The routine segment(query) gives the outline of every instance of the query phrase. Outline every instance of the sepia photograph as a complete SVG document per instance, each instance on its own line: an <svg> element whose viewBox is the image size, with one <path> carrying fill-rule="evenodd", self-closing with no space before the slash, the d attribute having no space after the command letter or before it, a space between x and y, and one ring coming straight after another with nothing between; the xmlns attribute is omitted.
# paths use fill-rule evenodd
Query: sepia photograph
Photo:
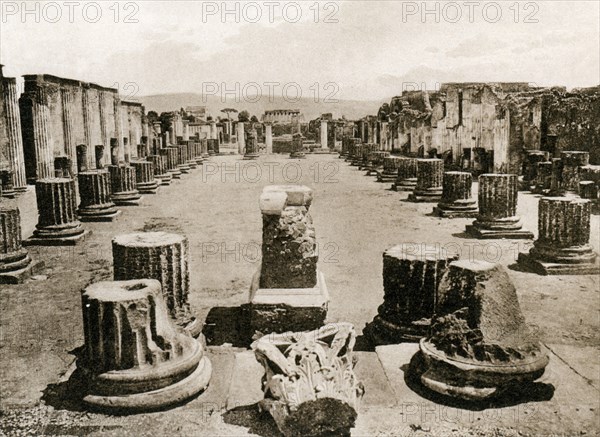
<svg viewBox="0 0 600 437"><path fill-rule="evenodd" d="M553 1L251 0L0 1L0 437L575 437L600 435L600 2L596 0Z"/></svg>

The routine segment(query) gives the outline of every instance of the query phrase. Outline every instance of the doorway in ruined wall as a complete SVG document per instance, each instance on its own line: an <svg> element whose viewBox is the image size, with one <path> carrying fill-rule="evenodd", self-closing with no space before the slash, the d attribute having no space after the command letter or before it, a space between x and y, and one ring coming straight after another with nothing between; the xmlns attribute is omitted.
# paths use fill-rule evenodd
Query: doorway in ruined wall
<svg viewBox="0 0 600 437"><path fill-rule="evenodd" d="M77 172L79 173L83 172L87 170L87 149L86 145L82 144L76 146L76 158Z"/></svg>

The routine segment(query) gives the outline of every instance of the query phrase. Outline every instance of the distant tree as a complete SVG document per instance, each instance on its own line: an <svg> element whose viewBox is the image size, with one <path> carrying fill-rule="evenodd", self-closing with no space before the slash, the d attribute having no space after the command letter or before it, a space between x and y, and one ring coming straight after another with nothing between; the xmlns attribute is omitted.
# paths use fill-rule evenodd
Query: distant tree
<svg viewBox="0 0 600 437"><path fill-rule="evenodd" d="M259 122L258 118L254 115L250 118L250 121L254 123L258 123Z"/></svg>
<svg viewBox="0 0 600 437"><path fill-rule="evenodd" d="M206 120L208 121L212 121L213 119L213 117L212 116L208 116Z"/></svg>
<svg viewBox="0 0 600 437"><path fill-rule="evenodd" d="M146 116L149 123L153 123L159 121L159 116L157 112L155 111L149 111Z"/></svg>
<svg viewBox="0 0 600 437"><path fill-rule="evenodd" d="M161 122L161 127L163 132L165 132L169 130L172 125L172 118L173 114L170 112L162 112L159 117L159 121Z"/></svg>
<svg viewBox="0 0 600 437"><path fill-rule="evenodd" d="M238 121L241 122L248 122L250 119L250 115L248 111L246 110L242 110L244 111L239 112L238 117Z"/></svg>
<svg viewBox="0 0 600 437"><path fill-rule="evenodd" d="M221 112L227 114L228 121L232 121L231 120L230 114L233 113L238 113L238 111L236 109L232 108L225 108L221 110Z"/></svg>

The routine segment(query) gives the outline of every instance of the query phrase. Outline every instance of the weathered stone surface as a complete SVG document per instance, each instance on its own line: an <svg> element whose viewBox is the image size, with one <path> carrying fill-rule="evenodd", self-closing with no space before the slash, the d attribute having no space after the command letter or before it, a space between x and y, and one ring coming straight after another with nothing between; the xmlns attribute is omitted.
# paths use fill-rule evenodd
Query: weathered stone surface
<svg viewBox="0 0 600 437"><path fill-rule="evenodd" d="M356 157L358 152L358 148L357 148L361 143L361 142L359 138L349 138L347 148L348 146L347 154L345 157L347 162L351 162L355 160Z"/></svg>
<svg viewBox="0 0 600 437"><path fill-rule="evenodd" d="M361 155L359 161L359 169L362 170L366 169L370 164L370 154L373 152L378 151L378 145L373 143L365 143L361 149Z"/></svg>
<svg viewBox="0 0 600 437"><path fill-rule="evenodd" d="M248 160L257 159L259 156L258 144L257 135L256 131L253 129L248 132L246 142L246 146L245 150L244 159Z"/></svg>
<svg viewBox="0 0 600 437"><path fill-rule="evenodd" d="M301 133L297 133L292 136L292 145L291 149L290 158L305 158L304 148L303 141L304 138Z"/></svg>
<svg viewBox="0 0 600 437"><path fill-rule="evenodd" d="M136 171L134 167L121 165L110 165L108 168L110 175L112 196L111 197L112 201L117 205L122 206L137 206L141 200L142 197L136 187Z"/></svg>
<svg viewBox="0 0 600 437"><path fill-rule="evenodd" d="M449 263L458 259L458 254L449 253L440 246L399 245L386 250L383 255L383 268L384 302L378 309L378 314L373 321L365 328L364 333L375 345L386 344L394 344L406 341L417 341L427 334L434 311L434 306L438 298L438 285Z"/></svg>
<svg viewBox="0 0 600 437"><path fill-rule="evenodd" d="M121 413L153 410L179 404L207 388L212 373L210 361L204 355L203 345L178 329L170 319L162 297L160 281L148 279L125 281L101 282L90 285L82 292L82 306L85 342L85 353L78 360L78 366L86 376L87 388L83 400L87 405Z"/></svg>
<svg viewBox="0 0 600 437"><path fill-rule="evenodd" d="M189 303L189 246L187 238L183 235L171 234L163 232L145 232L121 235L116 237L112 240L114 279L119 280L142 279L146 278L159 280L162 285L162 293L171 317L180 326L196 337L201 333L201 322L192 315Z"/></svg>
<svg viewBox="0 0 600 437"><path fill-rule="evenodd" d="M178 150L173 147L167 147L160 150L160 154L165 157L166 161L166 168L167 172L171 174L172 178L176 179L180 178L182 173L178 166Z"/></svg>
<svg viewBox="0 0 600 437"><path fill-rule="evenodd" d="M402 158L398 164L398 171L396 180L394 184L392 184L392 189L396 191L414 191L417 183L417 159L415 158L402 157Z"/></svg>
<svg viewBox="0 0 600 437"><path fill-rule="evenodd" d="M366 145L361 143L354 145L354 152L351 156L351 160L350 161L352 166L358 166L360 165L362 161L362 157L363 149L364 149Z"/></svg>
<svg viewBox="0 0 600 437"><path fill-rule="evenodd" d="M581 168L589 164L589 152L575 151L565 151L561 153L562 171L562 191L564 192L577 193L579 187Z"/></svg>
<svg viewBox="0 0 600 437"><path fill-rule="evenodd" d="M523 230L520 218L516 213L518 194L518 179L517 175L501 174L484 174L479 177L479 190L478 195L479 213L472 225L467 225L466 230L467 234L482 239L506 238L523 239L533 239L533 233Z"/></svg>
<svg viewBox="0 0 600 437"><path fill-rule="evenodd" d="M525 160L523 166L523 181L522 188L525 190L531 190L533 186L535 186L537 178L538 165L537 164L541 162L547 162L549 157L549 153L545 151L539 150L527 150L525 153Z"/></svg>
<svg viewBox="0 0 600 437"><path fill-rule="evenodd" d="M66 178L50 178L36 181L36 195L38 211L38 223L32 237L22 242L25 245L72 245L81 241L88 233L77 219L76 199L74 181Z"/></svg>
<svg viewBox="0 0 600 437"><path fill-rule="evenodd" d="M429 389L448 396L477 401L509 393L517 387L530 383L542 376L548 361L547 353L527 326L519 306L516 291L504 267L481 261L456 261L450 264L439 287L439 295L430 335L420 341L420 351L411 362L412 371L420 377L421 383Z"/></svg>
<svg viewBox="0 0 600 437"><path fill-rule="evenodd" d="M376 150L369 153L367 158L367 162L363 169L367 171L366 175L370 175L374 173L377 174L378 170L380 173L383 169L383 163L385 158L390 156L390 152L384 151Z"/></svg>
<svg viewBox="0 0 600 437"><path fill-rule="evenodd" d="M169 173L167 169L166 156L160 155L150 155L146 158L153 164L154 168L154 173L155 177L159 180L161 185L170 185L173 177L171 173Z"/></svg>
<svg viewBox="0 0 600 437"><path fill-rule="evenodd" d="M378 172L378 181L387 183L396 181L398 173L398 167L399 163L402 159L402 157L396 156L388 156L383 159L383 170L380 172Z"/></svg>
<svg viewBox="0 0 600 437"><path fill-rule="evenodd" d="M131 161L131 166L135 168L136 178L136 187L138 191L142 194L155 194L158 190L158 182L155 177L155 173L153 163L149 161Z"/></svg>
<svg viewBox="0 0 600 437"><path fill-rule="evenodd" d="M27 278L40 272L43 267L43 263L33 262L28 253L22 246L22 240L20 212L16 204L9 204L5 202L0 204L0 284L14 284L21 283Z"/></svg>
<svg viewBox="0 0 600 437"><path fill-rule="evenodd" d="M178 167L182 174L187 174L191 172L191 168L187 154L187 148L184 144L180 144L175 147L178 158L177 157Z"/></svg>
<svg viewBox="0 0 600 437"><path fill-rule="evenodd" d="M536 176L532 192L539 194L546 193L551 187L552 175L552 171L553 165L552 161L548 161L544 162L538 162L536 165L537 169L536 172Z"/></svg>
<svg viewBox="0 0 600 437"><path fill-rule="evenodd" d="M452 218L459 217L475 217L478 213L478 209L475 201L472 197L472 175L467 172L445 172L443 178L443 187L442 198L438 206L433 208L433 214L442 217Z"/></svg>
<svg viewBox="0 0 600 437"><path fill-rule="evenodd" d="M354 374L353 348L355 341L355 331L350 323L338 323L310 332L299 332L265 336L252 344L252 348L265 369L263 384L265 397L258 405L271 414L282 433L287 437L301 437L350 436L350 430L354 425L364 388Z"/></svg>
<svg viewBox="0 0 600 437"><path fill-rule="evenodd" d="M408 200L414 202L436 202L441 200L443 190L442 186L443 182L444 166L443 160L439 159L417 159L417 182L413 192L409 195Z"/></svg>
<svg viewBox="0 0 600 437"><path fill-rule="evenodd" d="M519 253L519 264L539 274L600 274L600 264L597 255L589 244L590 234L591 201L574 196L565 197L545 197L540 199L538 209L538 238L534 243L534 247L527 253Z"/></svg>
<svg viewBox="0 0 600 437"><path fill-rule="evenodd" d="M79 172L78 179L80 199L80 204L78 210L78 214L81 221L113 221L120 213L111 199L111 187L109 173L107 170L95 170L93 171Z"/></svg>

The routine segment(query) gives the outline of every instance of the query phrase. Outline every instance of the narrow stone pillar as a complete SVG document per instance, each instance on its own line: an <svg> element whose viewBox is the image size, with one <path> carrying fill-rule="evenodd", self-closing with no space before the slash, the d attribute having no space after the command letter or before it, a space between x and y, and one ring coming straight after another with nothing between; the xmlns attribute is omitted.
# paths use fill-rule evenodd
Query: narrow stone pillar
<svg viewBox="0 0 600 437"><path fill-rule="evenodd" d="M383 160L383 171L378 173L378 182L388 183L393 182L396 180L398 172L398 166L403 157L397 156L386 156Z"/></svg>
<svg viewBox="0 0 600 437"><path fill-rule="evenodd" d="M211 139L205 139L203 140L202 141L202 149L203 151L202 155L205 159L209 157L210 156L217 155L220 153L219 144L217 140Z"/></svg>
<svg viewBox="0 0 600 437"><path fill-rule="evenodd" d="M244 123L238 121L237 126L237 132L238 150L238 154L243 155L246 146L245 143L245 138Z"/></svg>
<svg viewBox="0 0 600 437"><path fill-rule="evenodd" d="M9 169L4 170L0 170L0 197L3 197L11 199L15 198L17 196L17 192L14 188L13 183L14 178L13 177L13 171Z"/></svg>
<svg viewBox="0 0 600 437"><path fill-rule="evenodd" d="M301 158L299 159L305 158L304 148L303 141L304 137L299 133L297 133L293 135L292 140L292 146L290 156L290 158L297 158L295 159Z"/></svg>
<svg viewBox="0 0 600 437"><path fill-rule="evenodd" d="M549 153L545 151L539 150L527 150L525 153L525 160L523 168L523 178L522 189L529 191L536 183L538 166L537 164L541 162L547 162L549 157Z"/></svg>
<svg viewBox="0 0 600 437"><path fill-rule="evenodd" d="M415 158L402 157L401 161L398 164L398 173L396 181L392 186L392 189L396 191L414 191L417 183L417 159Z"/></svg>
<svg viewBox="0 0 600 437"><path fill-rule="evenodd" d="M182 137L183 141L185 142L189 141L189 120L183 120L182 122L183 126Z"/></svg>
<svg viewBox="0 0 600 437"><path fill-rule="evenodd" d="M62 107L63 137L65 151L71 163L70 170L71 175L77 175L78 171L77 162L77 157L75 131L75 112L80 108L75 108L74 101L74 93L73 89L68 88L60 90L60 94ZM87 167L87 162L85 164Z"/></svg>
<svg viewBox="0 0 600 437"><path fill-rule="evenodd" d="M538 162L536 166L537 167L536 174L535 185L532 191L537 194L544 194L548 192L551 187L552 175L553 164L550 160L545 162Z"/></svg>
<svg viewBox="0 0 600 437"><path fill-rule="evenodd" d="M479 190L478 195L479 213L472 225L467 225L466 233L476 238L491 239L511 238L516 239L533 239L533 234L529 231L522 229L521 219L516 213L518 194L518 175L504 174L484 174L479 177Z"/></svg>
<svg viewBox="0 0 600 437"><path fill-rule="evenodd" d="M257 159L259 156L258 144L257 139L257 134L255 130L248 131L248 135L244 157L245 160L250 160Z"/></svg>
<svg viewBox="0 0 600 437"><path fill-rule="evenodd" d="M265 137L266 153L268 154L272 154L273 152L273 141L272 130L272 126L270 123L266 123L268 124L265 124Z"/></svg>
<svg viewBox="0 0 600 437"><path fill-rule="evenodd" d="M21 98L26 100L26 111L22 106L23 118L28 121L29 125L25 125L23 130L27 133L28 142L32 146L35 159L34 177L36 180L40 179L53 178L55 174L53 149L51 144L48 124L50 121L50 116L48 98L49 100L48 92L45 87L36 84L34 89L27 90L27 79L26 82L26 91Z"/></svg>
<svg viewBox="0 0 600 437"><path fill-rule="evenodd" d="M538 237L529 253L520 253L519 258L519 264L536 273L544 275L559 274L600 274L600 263L596 254L589 243L590 235L590 225L591 201L572 195L562 197L544 197L540 199L538 207Z"/></svg>
<svg viewBox="0 0 600 437"><path fill-rule="evenodd" d="M90 151L87 155L87 165L88 169L97 168L96 161L96 155L95 146L97 145L94 140L93 134L92 121L93 118L92 113L92 102L90 96L90 91L89 84L82 86L82 106L83 130L86 148ZM102 144L106 147L106 143Z"/></svg>
<svg viewBox="0 0 600 437"><path fill-rule="evenodd" d="M195 153L195 150L193 141L187 140L185 144L187 159L186 163L188 164L191 169L196 169L198 165Z"/></svg>
<svg viewBox="0 0 600 437"><path fill-rule="evenodd" d="M22 247L22 240L20 212L16 204L4 202L0 202L0 284L16 284L21 283L32 275L38 273L43 267L43 263L34 263L29 256L27 251Z"/></svg>
<svg viewBox="0 0 600 437"><path fill-rule="evenodd" d="M323 119L320 122L320 143L322 148L328 148L328 121Z"/></svg>
<svg viewBox="0 0 600 437"><path fill-rule="evenodd" d="M84 353L77 361L78 369L84 373L86 384L82 400L88 405L117 413L150 411L180 404L208 387L212 371L211 364L205 354L203 345L178 329L169 318L167 310L161 296L161 283L155 280L142 279L126 281L105 281L90 285L82 292L82 308L85 343Z"/></svg>
<svg viewBox="0 0 600 437"><path fill-rule="evenodd" d="M77 212L75 188L75 184L72 179L62 178L50 178L36 181L36 193L38 213L38 223L32 237L22 242L26 245L72 245L82 240L88 233L77 219Z"/></svg>
<svg viewBox="0 0 600 437"><path fill-rule="evenodd" d="M578 193L579 187L581 168L589 164L589 152L575 151L565 151L561 153L562 171L562 191L565 193Z"/></svg>
<svg viewBox="0 0 600 437"><path fill-rule="evenodd" d="M413 192L409 195L408 200L414 202L436 202L441 200L443 189L444 162L440 159L417 159L417 183Z"/></svg>
<svg viewBox="0 0 600 437"><path fill-rule="evenodd" d="M111 198L116 205L125 206L137 206L142 198L136 187L136 173L135 168L128 166L110 165L108 168L110 176L112 193Z"/></svg>
<svg viewBox="0 0 600 437"><path fill-rule="evenodd" d="M552 164L552 170L550 188L548 194L554 196L560 196L564 194L564 186L562 180L562 170L563 164L561 158L554 158L551 160Z"/></svg>
<svg viewBox="0 0 600 437"><path fill-rule="evenodd" d="M367 143L369 144L365 144L361 151L362 152L361 161L359 165L359 170L363 170L367 169L370 165L370 154L378 150L378 148L377 144L371 143Z"/></svg>
<svg viewBox="0 0 600 437"><path fill-rule="evenodd" d="M146 158L153 164L154 168L154 173L155 177L159 180L161 185L171 185L172 175L167 171L166 156L160 155L150 155Z"/></svg>
<svg viewBox="0 0 600 437"><path fill-rule="evenodd" d="M439 299L436 303L435 314L429 336L420 341L420 350L411 360L410 371L427 389L449 396L471 401L479 401L510 394L513 399L515 392L526 393L530 384L542 376L549 361L547 352L527 325L520 309L516 291L504 267L481 261L460 260L450 263L438 289Z"/></svg>
<svg viewBox="0 0 600 437"><path fill-rule="evenodd" d="M263 381L265 398L259 402L259 408L270 413L282 434L287 437L308 436L350 436L350 431L354 426L364 389L363 384L359 382L353 370L356 360L353 355L356 334L351 324L342 322L328 325L312 332L300 332L266 335L251 345L259 362L264 366L265 374Z"/></svg>
<svg viewBox="0 0 600 437"><path fill-rule="evenodd" d="M178 167L182 174L189 174L191 170L191 168L188 162L187 151L187 150L184 145L178 145L174 147L177 151L178 157Z"/></svg>
<svg viewBox="0 0 600 437"><path fill-rule="evenodd" d="M475 217L478 213L478 209L475 201L472 197L472 177L471 173L465 172L445 172L443 179L443 191L441 200L437 207L434 207L433 214L438 216L447 218L464 217Z"/></svg>
<svg viewBox="0 0 600 437"><path fill-rule="evenodd" d="M108 170L97 170L78 173L78 180L80 199L78 214L81 221L112 221L122 212L116 208L111 199L111 189L110 176Z"/></svg>
<svg viewBox="0 0 600 437"><path fill-rule="evenodd" d="M155 173L153 163L149 161L132 161L131 166L135 169L136 179L136 187L140 194L156 194L159 188L157 179L155 177Z"/></svg>
<svg viewBox="0 0 600 437"><path fill-rule="evenodd" d="M434 246L411 244L401 244L385 251L383 255L383 269L384 303L378 308L378 313L373 322L367 325L364 332L375 345L386 344L396 344L407 341L417 341L427 335L434 312L434 308L438 298L438 285L449 263L458 259L458 254L450 254L438 244Z"/></svg>
<svg viewBox="0 0 600 437"><path fill-rule="evenodd" d="M188 300L190 283L189 276L189 246L187 238L183 235L171 234L163 232L144 232L121 235L116 237L112 241L114 276L114 280L123 280L149 278L159 280L162 285L162 294L172 319L181 327L195 337L200 335L202 327L201 322L193 316Z"/></svg>
<svg viewBox="0 0 600 437"><path fill-rule="evenodd" d="M17 92L16 78L4 78L1 82L3 88L1 91L4 96L4 107L7 124L6 129L7 138L6 139L6 158L9 162L12 173L12 181L13 189L17 192L22 192L26 190L27 186L23 145L20 113Z"/></svg>
<svg viewBox="0 0 600 437"><path fill-rule="evenodd" d="M261 267L253 279L250 292L250 326L252 332L276 333L317 329L323 325L326 316L329 298L323 275L317 271L318 256L314 229L309 210L312 200L312 189L298 185L266 186L260 198L260 204L263 220L262 255Z"/></svg>
<svg viewBox="0 0 600 437"><path fill-rule="evenodd" d="M177 147L168 147L160 151L166 156L167 160L167 169L174 179L179 179L182 173L179 167L179 155Z"/></svg>

